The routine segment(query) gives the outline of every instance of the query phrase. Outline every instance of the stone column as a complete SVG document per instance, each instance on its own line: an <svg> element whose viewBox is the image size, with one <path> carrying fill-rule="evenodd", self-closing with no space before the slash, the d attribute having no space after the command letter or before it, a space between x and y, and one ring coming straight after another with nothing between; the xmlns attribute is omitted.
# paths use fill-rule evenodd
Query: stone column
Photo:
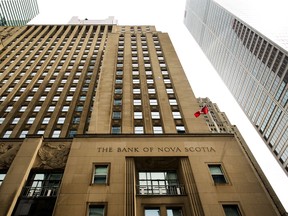
<svg viewBox="0 0 288 216"><path fill-rule="evenodd" d="M0 216L8 216L12 215L14 208L21 193L22 189L25 184L33 165L39 149L42 143L42 137L40 138L26 138L23 142L9 169L5 178L0 188Z"/></svg>
<svg viewBox="0 0 288 216"><path fill-rule="evenodd" d="M136 193L135 188L135 166L134 159L132 158L126 158L126 188L125 207L125 213L124 215L128 216L132 216L136 215L135 210L135 197Z"/></svg>

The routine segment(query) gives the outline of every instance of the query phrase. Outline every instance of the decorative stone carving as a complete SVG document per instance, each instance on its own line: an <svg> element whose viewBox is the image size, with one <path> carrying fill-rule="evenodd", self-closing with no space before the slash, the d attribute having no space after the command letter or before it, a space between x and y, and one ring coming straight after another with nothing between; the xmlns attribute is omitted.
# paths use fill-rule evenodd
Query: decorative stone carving
<svg viewBox="0 0 288 216"><path fill-rule="evenodd" d="M65 167L69 152L69 146L64 144L58 144L44 143L42 147L40 149L39 148L38 155L40 159L40 165L39 163L38 167L49 169L54 168L52 169L63 168Z"/></svg>
<svg viewBox="0 0 288 216"><path fill-rule="evenodd" d="M10 143L0 143L0 167L1 169L5 169L9 168L15 157L18 151L20 146L19 145L15 145Z"/></svg>

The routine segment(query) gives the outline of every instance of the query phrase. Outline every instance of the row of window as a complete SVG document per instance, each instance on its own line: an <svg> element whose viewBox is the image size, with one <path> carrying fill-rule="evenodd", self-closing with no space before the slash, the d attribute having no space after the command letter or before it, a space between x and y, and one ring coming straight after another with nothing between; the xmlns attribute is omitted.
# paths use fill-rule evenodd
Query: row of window
<svg viewBox="0 0 288 216"><path fill-rule="evenodd" d="M154 207L144 207L144 216L183 216L185 215L181 207L177 207L173 206L174 207L164 206L158 207L152 206ZM88 213L89 216L107 216L107 206L108 205L99 203L100 204L89 204ZM242 215L239 207L237 204L223 204L222 206L225 214L225 216L240 216Z"/></svg>

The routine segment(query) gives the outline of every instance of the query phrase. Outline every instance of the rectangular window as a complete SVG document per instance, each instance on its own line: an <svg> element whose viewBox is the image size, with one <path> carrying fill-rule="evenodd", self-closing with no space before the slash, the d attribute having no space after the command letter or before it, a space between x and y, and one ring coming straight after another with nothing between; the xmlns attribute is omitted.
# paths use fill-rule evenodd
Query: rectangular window
<svg viewBox="0 0 288 216"><path fill-rule="evenodd" d="M28 133L28 130L23 130L20 135L19 138L25 138Z"/></svg>
<svg viewBox="0 0 288 216"><path fill-rule="evenodd" d="M114 105L122 105L122 100L118 99L114 99Z"/></svg>
<svg viewBox="0 0 288 216"><path fill-rule="evenodd" d="M0 175L0 187L2 183L3 182L6 175L6 173L1 172Z"/></svg>
<svg viewBox="0 0 288 216"><path fill-rule="evenodd" d="M48 112L54 112L55 108L55 106L51 106L48 108Z"/></svg>
<svg viewBox="0 0 288 216"><path fill-rule="evenodd" d="M89 212L88 216L104 216L105 214L105 205L96 205L92 204L94 205L89 205Z"/></svg>
<svg viewBox="0 0 288 216"><path fill-rule="evenodd" d="M180 112L172 112L174 120L175 119L181 119L181 115Z"/></svg>
<svg viewBox="0 0 288 216"><path fill-rule="evenodd" d="M65 121L65 117L59 117L57 123L58 124L64 124Z"/></svg>
<svg viewBox="0 0 288 216"><path fill-rule="evenodd" d="M151 105L158 105L157 100L155 99L151 99L149 100L150 104Z"/></svg>
<svg viewBox="0 0 288 216"><path fill-rule="evenodd" d="M223 172L222 166L219 164L212 164L208 165L210 172L215 184L223 184L227 183L226 179Z"/></svg>
<svg viewBox="0 0 288 216"><path fill-rule="evenodd" d="M94 184L108 184L108 177L109 165L94 165L94 169L93 180L92 179L93 183Z"/></svg>
<svg viewBox="0 0 288 216"><path fill-rule="evenodd" d="M233 204L224 204L223 207L224 211L226 216L240 216L242 215L238 206L239 205Z"/></svg>
<svg viewBox="0 0 288 216"><path fill-rule="evenodd" d="M50 117L47 117L43 119L42 124L48 124L50 120Z"/></svg>
<svg viewBox="0 0 288 216"><path fill-rule="evenodd" d="M17 117L13 119L12 124L17 124L19 122L20 118Z"/></svg>
<svg viewBox="0 0 288 216"><path fill-rule="evenodd" d="M59 130L54 130L52 136L52 138L59 138L61 133L61 131Z"/></svg>
<svg viewBox="0 0 288 216"><path fill-rule="evenodd" d="M142 126L135 126L134 131L135 134L144 134L144 127Z"/></svg>
<svg viewBox="0 0 288 216"><path fill-rule="evenodd" d="M63 112L67 112L69 110L69 106L63 106L62 111Z"/></svg>
<svg viewBox="0 0 288 216"><path fill-rule="evenodd" d="M161 126L153 126L153 133L156 134L163 134L163 130Z"/></svg>
<svg viewBox="0 0 288 216"><path fill-rule="evenodd" d="M144 211L144 216L160 216L160 208L145 208Z"/></svg>
<svg viewBox="0 0 288 216"><path fill-rule="evenodd" d="M121 112L113 112L112 115L112 119L121 119Z"/></svg>
<svg viewBox="0 0 288 216"><path fill-rule="evenodd" d="M167 216L183 216L182 209L180 208L167 208Z"/></svg>
<svg viewBox="0 0 288 216"><path fill-rule="evenodd" d="M184 190L184 186L179 184L178 176L176 171L155 171L149 172L139 172L138 175L138 182L139 186L138 190L140 195L181 195L185 194Z"/></svg>
<svg viewBox="0 0 288 216"><path fill-rule="evenodd" d="M119 126L112 126L111 131L112 134L120 134L121 132L121 127Z"/></svg>
<svg viewBox="0 0 288 216"><path fill-rule="evenodd" d="M35 119L35 117L30 117L27 122L27 124L33 124L33 123Z"/></svg>
<svg viewBox="0 0 288 216"><path fill-rule="evenodd" d="M12 131L11 130L7 130L3 136L3 138L9 138L12 133Z"/></svg>
<svg viewBox="0 0 288 216"><path fill-rule="evenodd" d="M151 112L152 119L160 119L160 113L158 112Z"/></svg>
<svg viewBox="0 0 288 216"><path fill-rule="evenodd" d="M142 112L134 112L134 119L142 119L142 117L143 119Z"/></svg>

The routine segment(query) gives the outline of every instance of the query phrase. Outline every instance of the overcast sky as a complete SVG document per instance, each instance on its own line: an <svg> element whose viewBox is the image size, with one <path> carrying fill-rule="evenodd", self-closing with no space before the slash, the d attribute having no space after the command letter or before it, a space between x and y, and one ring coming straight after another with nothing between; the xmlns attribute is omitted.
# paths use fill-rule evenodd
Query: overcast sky
<svg viewBox="0 0 288 216"><path fill-rule="evenodd" d="M67 24L72 16L79 16L80 19L105 19L109 16L114 16L118 21L118 25L155 25L158 31L168 32L196 97L209 97L213 102L218 104L220 110L226 113L231 123L237 126L276 192L288 212L288 179L272 155L238 105L213 68L189 33L183 23L184 12L185 8L185 0L121 0L83 0L79 1L73 0L38 0L40 14L29 23L32 24ZM225 1L226 5L237 9L232 2L240 3L241 7L241 12L243 12L243 5L247 5L253 2L253 5L258 5L257 11L269 17L265 10L269 9L269 5L261 3L264 1L253 0L217 0L219 3ZM247 16L255 15L256 10L249 10L245 12ZM274 0L273 3L279 1L281 0ZM272 10L277 12L277 8ZM265 29L270 29L266 25ZM263 18L261 14L260 20ZM288 20L283 17L286 22Z"/></svg>

